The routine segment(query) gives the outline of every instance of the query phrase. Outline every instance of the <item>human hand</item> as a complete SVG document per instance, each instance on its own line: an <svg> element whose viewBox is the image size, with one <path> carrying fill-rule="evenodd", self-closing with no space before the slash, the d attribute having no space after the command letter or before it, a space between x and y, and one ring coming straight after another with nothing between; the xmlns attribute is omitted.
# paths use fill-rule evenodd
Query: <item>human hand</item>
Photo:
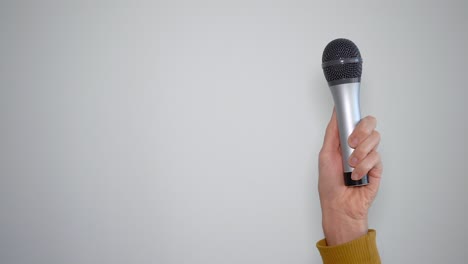
<svg viewBox="0 0 468 264"><path fill-rule="evenodd" d="M338 125L335 111L334 109L331 119L327 127L323 145L319 155L319 182L318 186L322 212L322 226L328 246L330 246L346 243L368 233L368 210L376 196L380 183L383 168L380 156L377 150L380 140L380 134L375 130L376 126L376 119L371 116L367 116L360 121L353 132L348 139L348 144L354 150L348 162L354 169L351 179L356 180L360 179L367 174L369 178L369 184L365 186L355 187L344 186L342 158L340 144Z"/></svg>

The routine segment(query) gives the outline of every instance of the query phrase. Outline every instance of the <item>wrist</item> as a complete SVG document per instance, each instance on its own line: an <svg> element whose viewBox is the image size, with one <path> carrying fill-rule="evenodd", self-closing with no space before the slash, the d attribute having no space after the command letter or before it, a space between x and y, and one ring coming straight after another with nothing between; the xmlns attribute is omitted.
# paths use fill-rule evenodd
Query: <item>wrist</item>
<svg viewBox="0 0 468 264"><path fill-rule="evenodd" d="M323 210L322 215L322 225L324 233L328 246L332 246L342 244L356 239L362 236L367 234L368 230L368 221L367 214L363 215L359 217L352 217L348 215L344 212L337 210Z"/></svg>

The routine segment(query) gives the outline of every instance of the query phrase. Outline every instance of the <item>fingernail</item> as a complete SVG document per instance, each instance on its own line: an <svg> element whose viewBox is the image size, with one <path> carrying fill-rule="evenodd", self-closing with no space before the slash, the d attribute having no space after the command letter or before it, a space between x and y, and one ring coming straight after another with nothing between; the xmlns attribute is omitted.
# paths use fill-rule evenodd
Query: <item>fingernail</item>
<svg viewBox="0 0 468 264"><path fill-rule="evenodd" d="M350 160L350 165L353 166L357 164L358 160L356 157L352 157Z"/></svg>
<svg viewBox="0 0 468 264"><path fill-rule="evenodd" d="M354 137L354 139L353 137L351 141L352 147L353 147L357 146L358 142L358 139Z"/></svg>
<svg viewBox="0 0 468 264"><path fill-rule="evenodd" d="M351 179L354 180L358 180L358 176L356 172L355 174L354 170L351 175Z"/></svg>

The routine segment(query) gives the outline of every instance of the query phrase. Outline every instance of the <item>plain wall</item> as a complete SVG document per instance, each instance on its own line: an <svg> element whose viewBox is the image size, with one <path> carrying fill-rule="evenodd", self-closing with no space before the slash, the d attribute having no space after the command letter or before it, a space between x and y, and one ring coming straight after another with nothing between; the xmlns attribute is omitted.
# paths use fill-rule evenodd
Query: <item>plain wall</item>
<svg viewBox="0 0 468 264"><path fill-rule="evenodd" d="M379 250L384 263L462 263L466 261L467 215L467 121L468 1L216 1L78 1L74 2L2 1L0 7L0 262L7 264L32 263L140 263L225 263L321 263L315 243L323 237L317 187L317 157L334 103L320 67L322 51L328 42L339 37L349 38L357 44L364 59L361 92L362 115L376 115L382 138L380 149L385 168L380 192L370 212L370 227L377 229Z"/></svg>

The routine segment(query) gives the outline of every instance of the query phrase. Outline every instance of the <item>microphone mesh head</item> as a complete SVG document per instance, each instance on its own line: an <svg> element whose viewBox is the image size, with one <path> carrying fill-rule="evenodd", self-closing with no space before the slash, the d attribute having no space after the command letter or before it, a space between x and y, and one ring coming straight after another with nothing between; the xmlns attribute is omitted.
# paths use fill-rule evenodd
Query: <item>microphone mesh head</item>
<svg viewBox="0 0 468 264"><path fill-rule="evenodd" d="M351 41L347 39L340 38L332 41L325 47L322 57L322 63L340 60L342 59L357 58L361 59L361 56L358 47ZM329 82L337 80L353 78L360 78L362 73L362 60L358 62L351 63L337 64L331 65L323 68L324 74L327 81Z"/></svg>

